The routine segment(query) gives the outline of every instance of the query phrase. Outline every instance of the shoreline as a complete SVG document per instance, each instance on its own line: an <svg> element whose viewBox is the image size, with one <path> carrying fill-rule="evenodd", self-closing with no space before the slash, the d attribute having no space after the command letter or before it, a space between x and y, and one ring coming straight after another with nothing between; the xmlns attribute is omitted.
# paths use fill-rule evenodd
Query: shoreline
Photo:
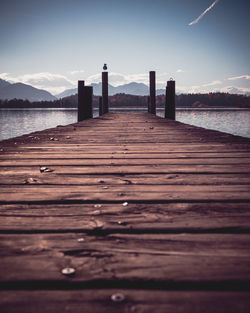
<svg viewBox="0 0 250 313"><path fill-rule="evenodd" d="M227 107L208 107L204 108L186 107L176 107L177 112L178 111L229 111L250 111L250 108ZM79 108L59 107L61 108L55 107L48 108L48 107L44 108L40 107L36 108L24 107L20 107L22 108L0 108L0 111L10 110L14 111L18 110L37 111L48 111L52 110L61 111L77 111L78 109ZM119 111L117 110L126 111L137 111L135 110L141 111L145 111L148 109L145 107L137 107L129 106L127 107L110 107L111 112L112 111ZM158 107L157 110L162 111L164 110L164 107ZM94 106L93 110L95 111L99 110L99 108Z"/></svg>

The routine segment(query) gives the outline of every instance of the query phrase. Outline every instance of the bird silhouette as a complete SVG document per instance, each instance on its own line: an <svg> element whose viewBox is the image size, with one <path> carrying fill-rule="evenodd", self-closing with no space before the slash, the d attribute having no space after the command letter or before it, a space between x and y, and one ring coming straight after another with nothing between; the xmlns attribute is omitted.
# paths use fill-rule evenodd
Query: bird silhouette
<svg viewBox="0 0 250 313"><path fill-rule="evenodd" d="M103 69L103 70L107 70L107 64L104 64Z"/></svg>

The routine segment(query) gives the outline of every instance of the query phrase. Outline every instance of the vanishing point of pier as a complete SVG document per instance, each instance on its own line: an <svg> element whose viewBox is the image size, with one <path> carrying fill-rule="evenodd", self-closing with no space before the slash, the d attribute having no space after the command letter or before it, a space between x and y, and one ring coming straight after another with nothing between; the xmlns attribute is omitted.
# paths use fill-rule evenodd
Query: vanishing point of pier
<svg viewBox="0 0 250 313"><path fill-rule="evenodd" d="M120 312L142 313L195 312L249 312L250 296L250 139L184 124L168 118L164 119L149 113L105 113L105 89L101 105L104 114L97 118L89 118L70 125L58 127L7 140L1 142L0 169L0 247L1 259L0 282L0 312L44 313L49 312ZM83 96L87 103L91 102L91 87L84 87Z"/></svg>

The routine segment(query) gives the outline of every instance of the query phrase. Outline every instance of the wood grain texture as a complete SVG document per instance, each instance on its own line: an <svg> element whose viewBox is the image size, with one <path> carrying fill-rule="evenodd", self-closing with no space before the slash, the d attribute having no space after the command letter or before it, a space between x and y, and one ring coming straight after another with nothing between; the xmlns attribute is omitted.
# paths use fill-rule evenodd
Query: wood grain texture
<svg viewBox="0 0 250 313"><path fill-rule="evenodd" d="M133 313L162 312L215 312L244 313L249 311L250 269L250 139L193 126L161 118L145 113L110 113L97 118L41 131L0 142L0 308L1 312L56 312L129 312ZM125 295L125 300L120 303L112 302L110 296L118 291ZM77 271L71 276L64 276L61 272L64 267L72 267ZM42 172L41 167L48 168L50 172Z"/></svg>
<svg viewBox="0 0 250 313"><path fill-rule="evenodd" d="M91 175L85 174L79 174L75 175L69 174L57 174L53 172L48 175L37 171L34 175L21 174L15 173L11 175L0 175L0 184L3 185L74 185L99 185L103 186L108 185L179 185L243 185L249 185L250 181L250 173L246 173L222 174L218 173L214 174L150 174L128 174L124 175L102 174L95 174Z"/></svg>
<svg viewBox="0 0 250 313"><path fill-rule="evenodd" d="M7 291L0 291L0 299L1 311L4 313L52 313L56 312L71 313L101 313L105 312L110 313L151 313L156 311L159 313L173 313L171 312L182 313L190 312L197 313L224 313L222 312L233 313L237 312L244 313L249 312L249 292L235 292L195 291L180 291L142 290L116 289L89 289L87 290L61 290ZM120 303L116 303L111 300L111 296L118 293L125 295L125 300Z"/></svg>
<svg viewBox="0 0 250 313"><path fill-rule="evenodd" d="M241 174L250 173L250 166L246 164L228 164L214 165L210 164L206 165L168 165L160 165L156 163L148 165L119 165L115 166L110 163L110 165L106 165L80 166L71 166L70 163L66 166L52 166L51 169L54 173L61 174L92 174L100 174L98 175L107 174L118 174L120 175L133 174L193 174ZM0 168L0 175L8 175L23 174L28 176L33 175L40 173L40 167L49 166L44 162L36 166L14 166L4 167ZM44 175L51 175L51 173L44 173Z"/></svg>
<svg viewBox="0 0 250 313"><path fill-rule="evenodd" d="M250 190L249 185L214 185L216 186L210 185L186 185L182 186L178 185L134 185L113 185L83 186L75 185L70 187L62 185L61 187L50 185L51 186L36 185L38 186L30 185L31 186L23 185L8 186L1 186L0 203L46 201L104 201L114 202L121 201L141 202L146 201L163 201L167 202L172 201L184 202L189 201L250 201Z"/></svg>
<svg viewBox="0 0 250 313"><path fill-rule="evenodd" d="M116 204L106 203L90 204L16 204L0 205L0 230L3 232L73 232L81 231L117 232L149 232L153 233L166 232L212 232L216 233L221 232L227 233L250 232L250 203L179 203L157 204L145 204L147 203L136 204L130 203L126 206L121 202Z"/></svg>
<svg viewBox="0 0 250 313"><path fill-rule="evenodd" d="M62 160L69 159L95 160L104 159L120 159L124 160L143 159L191 159L201 158L205 159L221 158L225 159L230 158L238 158L236 159L250 158L250 153L246 152L218 152L191 152L187 153L181 152L157 153L158 152L150 153L143 153L143 151L140 153L105 153L101 152L95 153L88 153L82 152L78 153L74 150L75 151L67 153L67 150L63 155L55 151L45 152L38 152L38 153L30 151L27 153L24 151L16 153L15 152L5 153L0 154L0 160L11 160L32 159L49 159L47 160L56 159ZM1 165L3 161L0 161Z"/></svg>
<svg viewBox="0 0 250 313"><path fill-rule="evenodd" d="M113 234L105 236L88 236L84 233L76 234L59 234L9 235L0 235L0 247L1 265L0 282L9 284L26 281L49 282L59 282L65 284L77 282L91 284L97 280L105 281L107 285L114 280L128 282L135 281L142 285L142 282L154 284L176 284L180 285L195 284L212 284L214 288L226 285L231 288L238 288L242 283L250 289L250 259L249 234L170 234ZM72 267L77 271L70 279L61 274L61 270L66 267ZM84 242L78 242L78 238L83 238ZM11 268L11 272L7 269Z"/></svg>
<svg viewBox="0 0 250 313"><path fill-rule="evenodd" d="M106 166L108 165L113 166L117 166L121 165L125 166L140 165L149 165L153 164L157 160L158 165L180 165L180 161L182 165L192 165L229 164L239 164L239 158L204 158L183 158L182 160L178 159L162 159L164 158L158 159L153 158L149 159L143 159L138 158L134 159L115 159L111 158L103 159L81 159L77 158L65 159L50 159L38 158L35 160L31 159L11 160L1 160L1 166L38 166L43 163L49 166L66 166L70 163L71 166ZM245 164L250 165L250 158L240 158L240 163Z"/></svg>

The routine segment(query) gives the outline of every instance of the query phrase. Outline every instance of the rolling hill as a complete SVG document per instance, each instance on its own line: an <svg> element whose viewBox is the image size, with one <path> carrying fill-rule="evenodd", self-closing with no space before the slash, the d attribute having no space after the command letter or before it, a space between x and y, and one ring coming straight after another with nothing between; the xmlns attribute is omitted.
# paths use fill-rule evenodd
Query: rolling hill
<svg viewBox="0 0 250 313"><path fill-rule="evenodd" d="M47 91L35 88L29 85L28 85L21 83L16 83L12 84L4 80L0 79L0 99L4 100L19 99L27 100L32 101L52 101L57 99L56 97L51 94Z"/></svg>

